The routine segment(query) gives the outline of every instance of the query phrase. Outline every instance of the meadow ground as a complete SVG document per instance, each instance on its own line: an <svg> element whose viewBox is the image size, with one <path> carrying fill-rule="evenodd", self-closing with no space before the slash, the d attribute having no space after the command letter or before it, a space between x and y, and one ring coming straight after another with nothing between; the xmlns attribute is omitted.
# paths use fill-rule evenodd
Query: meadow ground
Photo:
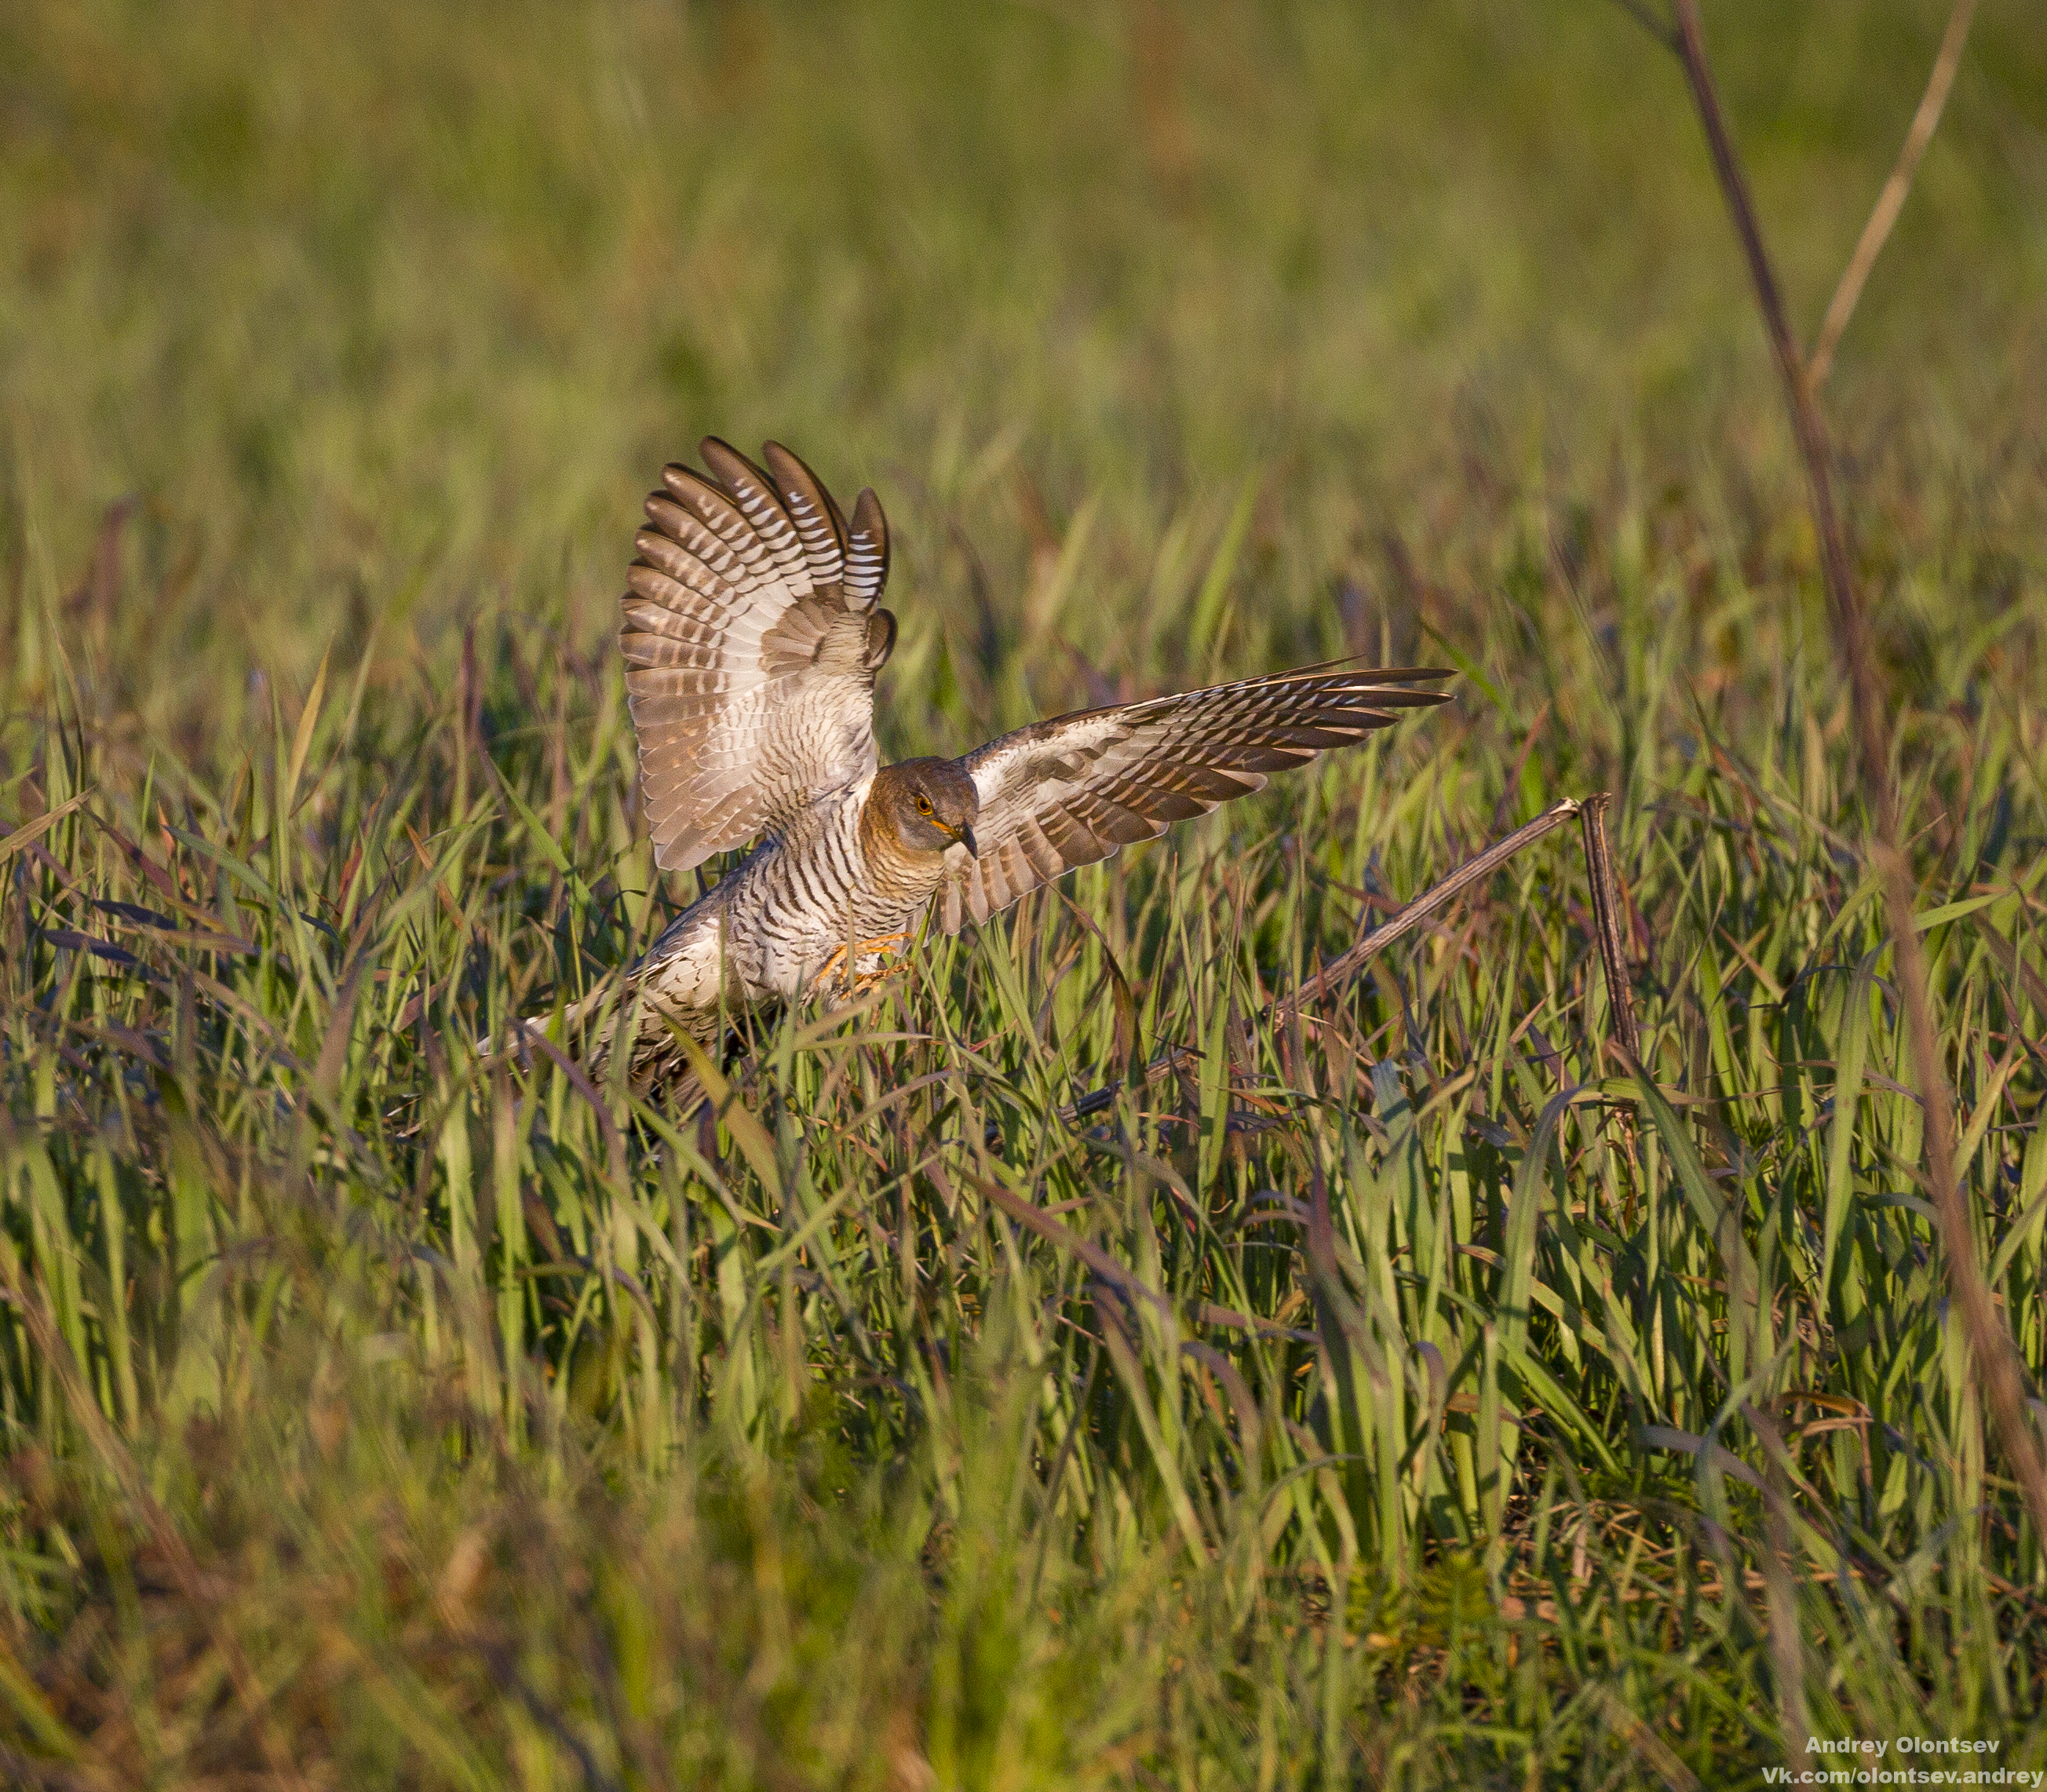
<svg viewBox="0 0 2047 1792"><path fill-rule="evenodd" d="M1020 6L189 4L30 1L0 20L0 1779L50 1787L1747 1786L1832 1739L1983 1738L2002 1770L2047 1771L2047 1558L1991 1443L1946 1290L1811 534L1770 367L1677 68L1619 6ZM706 432L791 442L841 491L877 486L898 536L884 748L955 750L1034 714L1342 653L1455 663L1457 702L950 942L929 942L865 1005L768 1028L703 1128L474 1042L602 978L691 893L651 874L612 632L638 492ZM1953 100L1828 383L1859 569L1876 610L1921 915L1983 1266L2035 1381L2047 1366L2047 42L2021 0L1984 0ZM1915 105L1945 14L1927 0L1805 10L1729 0L1708 21L1800 327L1813 328ZM1380 915L1556 799L1608 790L1647 1082L1612 1055L1573 837L1557 834L1289 1028L1261 1011ZM1074 1125L1058 1109L1101 1086L1114 1105Z"/></svg>

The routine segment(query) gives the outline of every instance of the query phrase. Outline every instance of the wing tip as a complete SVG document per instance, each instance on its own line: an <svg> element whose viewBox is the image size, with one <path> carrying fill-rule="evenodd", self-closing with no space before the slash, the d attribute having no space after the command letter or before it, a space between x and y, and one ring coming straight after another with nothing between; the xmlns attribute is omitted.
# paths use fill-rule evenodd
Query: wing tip
<svg viewBox="0 0 2047 1792"><path fill-rule="evenodd" d="M863 486L857 497L848 534L844 588L848 602L858 608L870 608L880 598L886 586L890 567L890 541L885 513L872 486Z"/></svg>
<svg viewBox="0 0 2047 1792"><path fill-rule="evenodd" d="M657 869L664 873L678 874L692 870L711 856L714 849L699 842L685 843L686 836L665 842L658 838L654 841L654 857Z"/></svg>
<svg viewBox="0 0 2047 1792"><path fill-rule="evenodd" d="M762 459L803 543L814 582L820 586L843 585L848 546L844 522L823 482L801 458L780 442L771 439L764 443Z"/></svg>

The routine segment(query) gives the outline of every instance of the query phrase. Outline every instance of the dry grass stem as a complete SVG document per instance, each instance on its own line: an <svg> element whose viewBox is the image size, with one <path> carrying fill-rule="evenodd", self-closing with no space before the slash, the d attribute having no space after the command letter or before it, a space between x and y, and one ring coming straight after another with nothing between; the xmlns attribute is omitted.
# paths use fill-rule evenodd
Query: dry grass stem
<svg viewBox="0 0 2047 1792"><path fill-rule="evenodd" d="M1920 161L1937 128L1961 59L1975 9L1976 0L1956 0L1924 92L1894 167L1886 181L1829 302L1816 344L1805 364L1805 380L1816 393L1828 377L1837 349L1871 270L1902 209Z"/></svg>
<svg viewBox="0 0 2047 1792"><path fill-rule="evenodd" d="M1871 857L1883 884L1917 1087L1925 1108L1927 1171L1950 1279L1987 1393L1999 1438L2031 1514L2037 1537L2047 1540L2047 1468L2027 1411L2028 1399L2015 1348L1994 1306L1978 1260L1974 1231L1956 1177L1953 1105L1937 1055L1926 960L1915 911L1916 890L1898 839L1898 795L1891 774L1886 702L1871 630L1833 493L1831 449L1814 393L1797 353L1743 171L1728 130L1711 70L1696 0L1674 0L1681 55L1731 217L1739 236L1805 471L1827 597L1851 690L1858 771L1871 815Z"/></svg>

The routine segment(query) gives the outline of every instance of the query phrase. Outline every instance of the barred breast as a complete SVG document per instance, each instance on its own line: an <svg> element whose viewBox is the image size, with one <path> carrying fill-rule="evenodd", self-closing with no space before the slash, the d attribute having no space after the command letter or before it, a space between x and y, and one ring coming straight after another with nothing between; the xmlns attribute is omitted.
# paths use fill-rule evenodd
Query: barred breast
<svg viewBox="0 0 2047 1792"><path fill-rule="evenodd" d="M786 835L764 842L669 927L635 967L632 976L666 1008L716 1007L722 972L727 1007L796 998L857 947L911 931L937 887L937 868L910 865L863 835L861 818L867 789L864 782L812 812Z"/></svg>
<svg viewBox="0 0 2047 1792"><path fill-rule="evenodd" d="M864 782L836 803L818 811L784 838L762 849L733 875L727 950L739 956L742 975L759 998L795 999L819 982L870 974L906 942L937 887L935 873L906 880L861 823L868 789Z"/></svg>
<svg viewBox="0 0 2047 1792"><path fill-rule="evenodd" d="M811 994L836 995L880 971L907 945L928 908L942 872L937 860L904 852L887 833L863 824L869 784L865 780L803 815L786 834L764 841L671 923L629 971L613 1026L633 1028L632 1082L643 1092L659 1084L674 1090L687 1076L685 1056L673 1038L676 1029L710 1049L725 1016ZM592 1061L601 1066L613 1046L609 1039L595 1043Z"/></svg>

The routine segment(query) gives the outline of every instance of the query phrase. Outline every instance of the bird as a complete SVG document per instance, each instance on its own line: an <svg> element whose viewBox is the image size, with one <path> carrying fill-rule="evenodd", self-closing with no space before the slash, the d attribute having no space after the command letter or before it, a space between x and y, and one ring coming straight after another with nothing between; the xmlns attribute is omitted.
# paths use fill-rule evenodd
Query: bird
<svg viewBox="0 0 2047 1792"><path fill-rule="evenodd" d="M618 981L567 1012L587 1069L601 1076L623 1055L633 1090L687 1113L703 1093L684 1039L714 1055L739 1016L862 987L888 971L926 926L957 934L1070 871L1264 787L1268 775L1355 742L1407 711L1445 701L1441 668L1355 669L1342 660L1058 716L1004 733L958 758L921 757L880 764L874 729L876 682L897 639L896 618L880 604L889 574L889 533L879 498L862 489L848 518L807 465L778 442L766 443L760 465L714 435L699 445L703 470L671 463L646 502L624 596L620 637L644 818L660 870L687 873L718 853L750 848L675 919Z"/></svg>

